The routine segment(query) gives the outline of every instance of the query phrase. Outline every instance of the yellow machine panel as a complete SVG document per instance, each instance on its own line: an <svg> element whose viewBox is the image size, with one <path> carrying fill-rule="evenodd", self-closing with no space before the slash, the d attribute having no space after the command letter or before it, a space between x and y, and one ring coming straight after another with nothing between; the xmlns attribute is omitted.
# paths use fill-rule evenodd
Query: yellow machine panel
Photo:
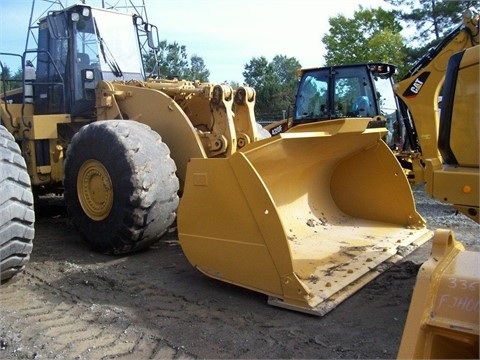
<svg viewBox="0 0 480 360"><path fill-rule="evenodd" d="M191 159L188 165L185 189L179 208L178 220L179 238L183 251L193 266L212 277L264 293L270 296L269 304L323 316L343 300L394 263L418 246L432 237L420 215L416 211L409 184L393 154L381 139L384 129L366 129L369 119L360 119L356 122L342 120L312 123L295 127L280 136L263 140L242 149L226 159Z"/></svg>
<svg viewBox="0 0 480 360"><path fill-rule="evenodd" d="M446 230L437 230L434 236L432 250L430 257L422 266L419 271L398 355L398 359L463 359L468 358L479 359L479 334L480 320L479 315L480 295L479 291L480 265L480 257L478 252L466 251L461 243L455 240L453 232Z"/></svg>

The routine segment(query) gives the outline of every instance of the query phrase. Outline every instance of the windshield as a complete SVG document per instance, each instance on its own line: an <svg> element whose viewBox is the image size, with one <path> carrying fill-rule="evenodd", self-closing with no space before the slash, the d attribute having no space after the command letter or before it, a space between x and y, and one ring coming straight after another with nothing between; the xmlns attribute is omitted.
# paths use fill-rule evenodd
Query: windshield
<svg viewBox="0 0 480 360"><path fill-rule="evenodd" d="M124 80L144 80L143 68L137 36L133 20L131 15L99 9L92 9L92 13L94 17L97 30L98 44L99 48L99 62L102 73L105 80L114 80L118 79L118 75L123 76Z"/></svg>
<svg viewBox="0 0 480 360"><path fill-rule="evenodd" d="M345 117L372 117L377 115L375 99L371 82L365 67L346 67L342 68L325 68L306 71L303 75L299 85L299 90L297 94L296 103L295 120L302 122L306 121L323 120Z"/></svg>

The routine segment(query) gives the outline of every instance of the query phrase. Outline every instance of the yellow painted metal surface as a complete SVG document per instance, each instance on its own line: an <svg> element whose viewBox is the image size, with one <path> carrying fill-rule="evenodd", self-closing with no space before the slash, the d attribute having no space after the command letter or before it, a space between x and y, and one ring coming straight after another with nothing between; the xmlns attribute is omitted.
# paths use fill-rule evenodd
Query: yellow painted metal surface
<svg viewBox="0 0 480 360"><path fill-rule="evenodd" d="M451 124L450 146L460 166L479 168L480 146L480 106L479 83L480 76L479 69L479 58L480 46L476 46L465 51L462 58L460 68L457 75Z"/></svg>
<svg viewBox="0 0 480 360"><path fill-rule="evenodd" d="M181 182L184 181L187 163L191 157L207 157L198 134L195 130L190 119L176 101L165 93L155 89L145 87L143 83L137 83L127 84L102 81L98 86L97 97L98 120L119 119L131 119L146 124L161 135L163 141L168 145L177 167L177 174ZM203 108L208 109L208 95Z"/></svg>
<svg viewBox="0 0 480 360"><path fill-rule="evenodd" d="M113 206L114 197L112 181L108 172L108 171L102 163L94 159L90 159L83 163L78 172L77 185L77 192L79 201L83 210L88 217L95 221L101 221L108 217Z"/></svg>
<svg viewBox="0 0 480 360"><path fill-rule="evenodd" d="M478 223L480 210L479 175L479 167L480 105L478 79L479 81L479 45L467 49L463 52L460 64L456 72L455 89L451 89L452 94L444 94L444 98L453 97L451 116L451 121L447 122L449 133L448 143L455 158L450 164L445 164L441 158L424 158L425 167L424 174L426 183L425 189L428 194L439 201L451 204L459 211Z"/></svg>
<svg viewBox="0 0 480 360"><path fill-rule="evenodd" d="M64 154L63 149L58 143L57 123L70 123L72 118L67 114L33 115L33 104L6 104L2 102L0 105L0 113L2 122L18 141L22 142L22 154L25 159L29 175L33 186L41 186L59 183L63 180L63 158ZM36 159L37 155L36 142L39 141L48 142L48 155L50 159L49 165L43 165L39 166Z"/></svg>
<svg viewBox="0 0 480 360"><path fill-rule="evenodd" d="M442 165L435 159L426 162L426 169L425 173L427 177L427 181L425 187L426 192L434 198L443 202L448 203L477 223L479 222L479 204L480 200L479 181L479 167L462 167L454 165Z"/></svg>
<svg viewBox="0 0 480 360"><path fill-rule="evenodd" d="M448 230L436 230L433 240L431 256L421 267L418 274L398 355L398 359L468 358L479 359L479 335L480 319L479 314L480 294L479 290L480 282L480 256L479 252L465 251L461 243L455 240L453 232Z"/></svg>
<svg viewBox="0 0 480 360"><path fill-rule="evenodd" d="M413 116L415 124L415 128L418 135L423 159L441 158L437 145L439 124L439 111L438 100L444 80L449 58L458 51L475 46L479 43L479 34L478 30L479 18L479 14L469 11L465 11L463 17L463 25L467 29L460 32L432 59L430 63L413 76L405 79L395 84L395 93L405 102ZM415 96L406 96L411 88L416 88L416 92ZM428 76L428 83L417 80L423 75ZM415 181L416 184L422 181Z"/></svg>
<svg viewBox="0 0 480 360"><path fill-rule="evenodd" d="M247 145L229 157L214 159L192 158L188 165L185 188L178 212L179 239L183 250L191 264L209 276L270 295L271 304L320 315L325 314L367 282L432 236L417 212L409 184L396 158L381 139L385 129L366 129L369 119L359 119L355 121L339 120L299 125L278 136Z"/></svg>
<svg viewBox="0 0 480 360"><path fill-rule="evenodd" d="M48 115L34 115L30 117L25 118L27 122L31 124L31 130L28 134L28 138L36 140L45 139L58 139L57 124L62 123L70 123L71 120L69 114L50 114Z"/></svg>

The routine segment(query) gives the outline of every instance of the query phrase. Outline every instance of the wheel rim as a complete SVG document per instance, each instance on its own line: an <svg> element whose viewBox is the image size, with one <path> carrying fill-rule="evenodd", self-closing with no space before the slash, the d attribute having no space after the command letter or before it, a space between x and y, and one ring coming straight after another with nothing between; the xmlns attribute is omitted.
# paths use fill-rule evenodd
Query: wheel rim
<svg viewBox="0 0 480 360"><path fill-rule="evenodd" d="M110 213L113 206L113 189L111 179L107 170L99 161L91 159L83 163L79 170L77 180L77 192L80 203L83 210L87 216L96 221L104 220Z"/></svg>

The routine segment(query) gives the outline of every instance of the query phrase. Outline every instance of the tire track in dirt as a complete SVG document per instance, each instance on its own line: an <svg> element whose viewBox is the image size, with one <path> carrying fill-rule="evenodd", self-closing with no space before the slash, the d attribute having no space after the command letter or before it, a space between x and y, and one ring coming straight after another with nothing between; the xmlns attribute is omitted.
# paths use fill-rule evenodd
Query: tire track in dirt
<svg viewBox="0 0 480 360"><path fill-rule="evenodd" d="M170 349L181 352L183 357L194 356L189 353L190 349L197 349L202 343L209 340L205 334L198 334L198 324L204 324L215 320L218 334L233 329L232 324L239 324L238 313L234 312L229 315L225 308L216 306L216 301L192 294L188 281L179 283L171 273L183 273L182 266L178 269L169 265L159 266L153 270L147 268L145 272L130 271L130 266L123 263L114 261L111 265L94 269L87 266L78 267L74 264L67 264L68 270L62 269L58 270L69 274L61 281L68 284L69 291L74 296L82 296L85 287L91 287L92 294L90 299L82 298L82 301L90 301L97 306L103 306L108 301L116 307L109 307L111 320L133 324L136 323L148 328L169 345ZM211 291L219 291L226 286L203 276L194 269L189 268L189 274L193 274L196 279L201 279L201 291L205 290L205 286L216 284L218 288L213 287ZM163 354L162 358L169 358L172 350L165 352L167 348L163 348L159 350ZM107 321L104 317L110 317L105 315L94 320L98 323ZM137 263L142 255L136 256L127 260ZM169 252L179 251L177 244L175 250ZM171 279L163 282L162 278ZM164 254L166 249L159 250ZM219 353L226 350L220 348ZM138 263L133 268L138 269ZM237 291L243 292L235 287Z"/></svg>
<svg viewBox="0 0 480 360"><path fill-rule="evenodd" d="M11 284L3 285L0 294L2 309L0 316L0 324L14 324L15 333L0 326L0 335L2 346L0 357L7 359L12 358L67 358L86 359L117 358L189 359L194 357L168 344L166 340L160 338L150 329L133 325L135 321L128 312L116 306L89 304L76 294L66 290L61 281L56 281L48 277L39 276L41 269L35 264ZM27 349L22 346L24 333L35 338L27 338L28 342L33 340L33 345ZM28 299L27 303L18 299Z"/></svg>

